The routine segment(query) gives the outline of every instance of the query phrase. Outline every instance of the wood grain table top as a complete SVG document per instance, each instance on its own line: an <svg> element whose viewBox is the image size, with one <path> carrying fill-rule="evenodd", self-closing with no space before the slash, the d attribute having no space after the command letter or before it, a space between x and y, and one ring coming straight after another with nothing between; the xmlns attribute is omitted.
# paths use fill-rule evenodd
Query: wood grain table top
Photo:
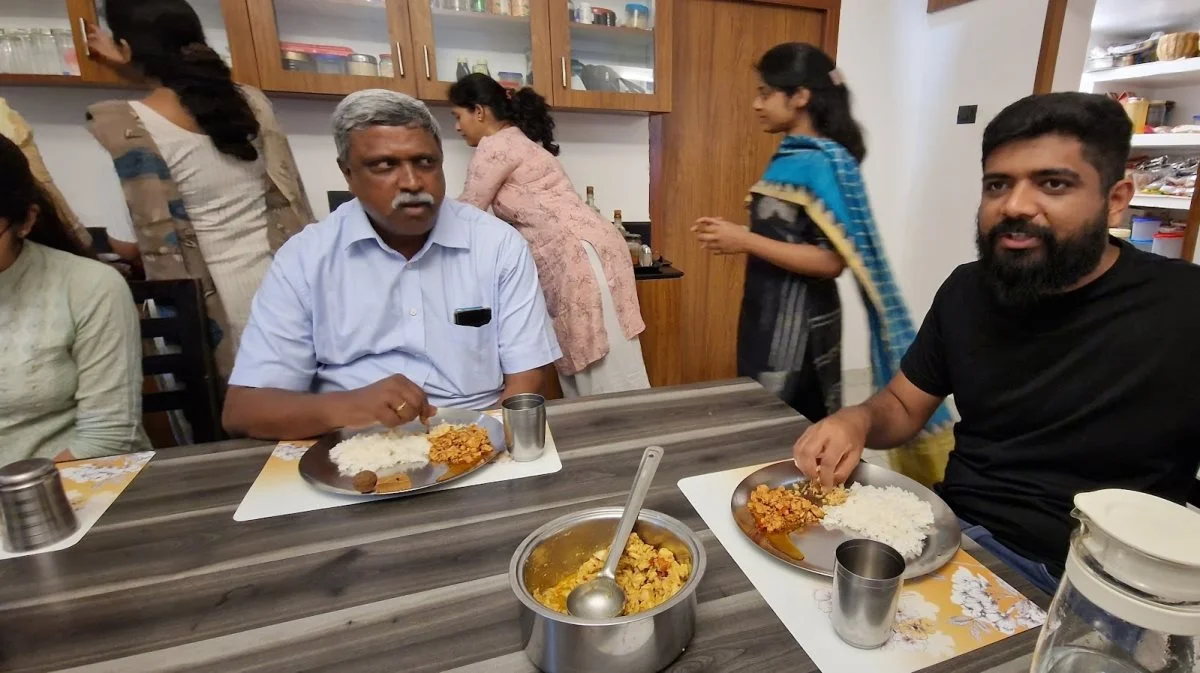
<svg viewBox="0 0 1200 673"><path fill-rule="evenodd" d="M755 383L741 380L553 403L547 413L564 466L557 474L240 523L231 517L272 450L272 445L244 440L161 451L78 544L66 550L0 562L0 671L206 671L229 673L256 671L529 673L534 670L520 650L517 601L508 586L507 571L512 552L531 531L551 519L582 508L622 505L645 445L660 444L667 450L645 505L678 518L700 533L710 564L700 586L696 638L670 671L814 672L815 667L675 486L680 478L784 458L807 422ZM1025 671L1037 634L1031 631L926 670L962 673ZM1007 581L1045 607L1046 597L967 539L966 547Z"/></svg>

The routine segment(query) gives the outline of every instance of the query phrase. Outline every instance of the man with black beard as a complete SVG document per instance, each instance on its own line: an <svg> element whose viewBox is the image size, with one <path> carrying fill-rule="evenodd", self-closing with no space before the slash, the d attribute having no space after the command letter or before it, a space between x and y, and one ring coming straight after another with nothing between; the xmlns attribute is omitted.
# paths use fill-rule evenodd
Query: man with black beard
<svg viewBox="0 0 1200 673"><path fill-rule="evenodd" d="M810 428L795 444L795 460L805 473L826 483L842 482L858 462L864 447L894 448L914 437L944 398L953 394L962 419L955 427L956 444L938 491L959 517L965 533L1049 593L1062 573L1072 526L1072 498L1077 492L1124 487L1183 503L1200 467L1200 359L1192 351L1200 341L1200 266L1147 253L1108 236L1107 229L1121 223L1135 188L1123 173L1130 147L1131 125L1121 106L1106 97L1077 92L1026 97L1004 109L984 132L982 193L977 220L978 261L959 266L941 287L894 381L861 406L849 407Z"/></svg>

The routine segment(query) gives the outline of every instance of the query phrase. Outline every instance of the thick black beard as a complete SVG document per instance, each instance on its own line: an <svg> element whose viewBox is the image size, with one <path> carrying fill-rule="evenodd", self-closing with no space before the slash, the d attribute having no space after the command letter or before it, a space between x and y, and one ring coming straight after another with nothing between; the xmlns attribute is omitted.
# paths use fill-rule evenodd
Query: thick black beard
<svg viewBox="0 0 1200 673"><path fill-rule="evenodd" d="M1079 235L1067 238L1056 238L1051 230L1033 224L1027 220L1005 219L985 235L977 228L976 242L985 281L997 301L1004 306L1019 308L1032 306L1073 286L1095 269L1100 262L1108 241L1106 210L1096 215ZM1043 245L1032 250L1007 250L998 247L999 237L1010 233L1022 233L1040 240Z"/></svg>

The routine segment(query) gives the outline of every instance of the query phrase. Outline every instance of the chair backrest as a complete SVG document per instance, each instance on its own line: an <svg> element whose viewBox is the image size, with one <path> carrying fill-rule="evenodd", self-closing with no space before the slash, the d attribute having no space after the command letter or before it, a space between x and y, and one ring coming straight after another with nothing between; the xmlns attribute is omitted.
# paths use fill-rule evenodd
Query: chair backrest
<svg viewBox="0 0 1200 673"><path fill-rule="evenodd" d="M1188 502L1195 507L1200 508L1200 473L1197 474L1197 480L1193 484L1188 498Z"/></svg>
<svg viewBox="0 0 1200 673"><path fill-rule="evenodd" d="M220 423L220 390L208 334L208 323L199 285L194 279L131 281L130 286L136 301L140 307L152 299L160 317L141 317L141 331L144 347L142 362L144 377L171 375L175 385L164 390L161 385L143 394L143 413L181 411L191 427L193 441L197 443L216 441L224 438ZM147 340L162 339L168 346L167 353L146 345Z"/></svg>

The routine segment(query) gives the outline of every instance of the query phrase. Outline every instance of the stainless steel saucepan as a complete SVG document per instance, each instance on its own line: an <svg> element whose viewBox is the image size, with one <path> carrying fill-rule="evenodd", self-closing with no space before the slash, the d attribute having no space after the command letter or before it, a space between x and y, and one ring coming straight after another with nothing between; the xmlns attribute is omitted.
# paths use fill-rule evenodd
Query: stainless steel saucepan
<svg viewBox="0 0 1200 673"><path fill-rule="evenodd" d="M532 592L547 589L572 573L593 553L609 545L623 508L613 507L586 510L560 517L537 529L519 545L510 563L509 583L521 604L520 620L524 650L533 664L546 673L652 673L664 669L682 653L695 634L696 590L707 566L703 545L688 527L676 519L652 510L642 510L634 530L646 543L670 549L679 560L691 563L691 576L677 594L654 609L634 615L594 621L559 613L539 604Z"/></svg>

